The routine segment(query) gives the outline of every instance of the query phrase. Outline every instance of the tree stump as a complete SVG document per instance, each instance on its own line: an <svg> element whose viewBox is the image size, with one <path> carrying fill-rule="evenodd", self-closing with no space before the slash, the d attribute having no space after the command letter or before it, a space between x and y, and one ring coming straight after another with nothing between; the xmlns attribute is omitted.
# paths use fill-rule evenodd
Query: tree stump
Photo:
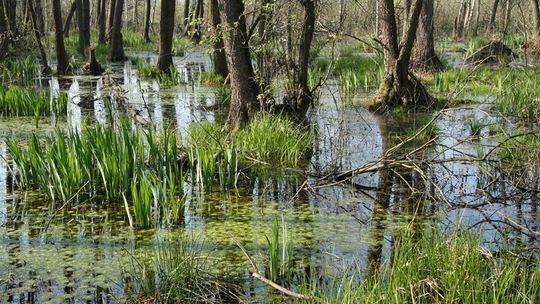
<svg viewBox="0 0 540 304"><path fill-rule="evenodd" d="M87 63L83 66L83 72L88 75L98 76L103 74L104 70L97 60L95 54L95 46L91 46L87 48L88 55L88 59Z"/></svg>
<svg viewBox="0 0 540 304"><path fill-rule="evenodd" d="M492 39L487 45L481 47L472 54L466 58L466 62L477 65L480 64L507 64L517 57L515 53L500 40Z"/></svg>

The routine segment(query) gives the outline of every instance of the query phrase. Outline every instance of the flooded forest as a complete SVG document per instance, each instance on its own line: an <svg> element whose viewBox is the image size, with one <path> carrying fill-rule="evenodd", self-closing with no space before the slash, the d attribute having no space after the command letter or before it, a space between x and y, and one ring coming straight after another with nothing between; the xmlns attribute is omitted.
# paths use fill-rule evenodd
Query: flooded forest
<svg viewBox="0 0 540 304"><path fill-rule="evenodd" d="M540 303L540 9L538 0L131 0L0 0L0 303L427 303Z"/></svg>

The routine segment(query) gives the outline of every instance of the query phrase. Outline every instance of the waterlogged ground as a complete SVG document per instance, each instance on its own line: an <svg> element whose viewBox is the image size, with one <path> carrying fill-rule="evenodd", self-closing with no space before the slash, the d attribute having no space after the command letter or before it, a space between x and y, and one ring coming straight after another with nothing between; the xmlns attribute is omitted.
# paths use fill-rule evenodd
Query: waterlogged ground
<svg viewBox="0 0 540 304"><path fill-rule="evenodd" d="M285 169L276 172L262 169L257 176L251 176L235 191L204 193L186 183L187 203L183 228L130 230L123 206L99 201L75 201L65 206L51 205L36 193L14 192L15 187L5 143L0 140L0 302L28 303L37 302L64 303L68 301L98 303L105 301L120 302L125 298L123 272L128 271L155 248L181 234L190 234L203 243L205 250L224 262L221 271L238 273L246 279L243 284L248 300L265 302L270 291L249 278L247 259L232 239L237 239L262 267L267 250L266 236L276 219L287 226L295 269L314 268L344 269L353 262L363 265L389 256L394 228L410 223L411 219L434 222L443 230L451 230L457 226L473 227L482 233L486 244L501 244L510 237L531 243L535 240L508 229L508 221L523 227L539 227L536 195L517 195L517 190L489 180L489 169L479 163L463 161L463 156L480 155L485 148L496 143L496 135L491 135L489 125L500 123L500 118L487 112L483 106L446 110L435 122L437 133L434 146L424 154L442 162L428 170L429 177L437 186L424 189L447 200L426 200L406 190L407 182L417 183L414 172L397 172L390 177L376 173L360 175L353 180L365 188L361 191L346 184L329 186L317 183L316 175L357 167L380 157L389 146L414 133L410 131L430 118L433 114L413 115L405 121L388 120L355 105L365 94L360 94L342 106L338 84L330 82L320 91L320 104L313 113L312 120L315 137L313 154L305 170L314 174L309 176ZM0 138L28 139L33 133L41 138L57 128L80 128L86 124L106 122L107 113L102 97L109 92L111 85L121 86L131 105L147 119L158 126L174 126L180 135L184 136L190 123L204 121L222 121L218 90L198 84L199 73L210 69L209 58L202 53L174 59L183 84L163 88L158 82L139 79L135 66L130 63L110 66L110 75L103 78L40 79L36 82L52 90L68 92L71 102L66 117L42 118L37 126L34 118L3 118L0 124ZM485 125L475 137L466 121L473 116ZM386 196L369 189L388 182L394 191ZM131 53L153 64L156 59L153 54Z"/></svg>

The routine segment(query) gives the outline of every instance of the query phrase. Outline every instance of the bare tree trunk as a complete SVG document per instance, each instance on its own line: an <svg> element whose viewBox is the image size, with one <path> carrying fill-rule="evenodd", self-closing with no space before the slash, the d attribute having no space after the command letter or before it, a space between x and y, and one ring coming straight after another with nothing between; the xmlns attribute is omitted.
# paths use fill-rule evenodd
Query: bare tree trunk
<svg viewBox="0 0 540 304"><path fill-rule="evenodd" d="M35 0L34 4L34 8L36 15L39 33L40 31L41 35L44 35L46 33L45 26L44 15L43 11L42 0Z"/></svg>
<svg viewBox="0 0 540 304"><path fill-rule="evenodd" d="M35 11L33 0L27 0L30 13L32 21L34 32L38 46L39 51L43 68L42 70L44 74L50 74L51 72L50 66L49 66L46 53L44 46L42 42L42 34L39 29L39 25L37 15Z"/></svg>
<svg viewBox="0 0 540 304"><path fill-rule="evenodd" d="M111 54L110 58L112 62L125 61L126 57L124 52L122 36L122 18L124 6L124 0L115 0L116 3L114 11L114 18L112 30L111 43Z"/></svg>
<svg viewBox="0 0 540 304"><path fill-rule="evenodd" d="M488 28L491 32L492 31L495 29L495 24L497 12L499 4L499 0L494 0L493 5L491 11L489 24Z"/></svg>
<svg viewBox="0 0 540 304"><path fill-rule="evenodd" d="M150 43L151 41L149 34L150 36L150 32L151 14L151 0L146 0L145 22L144 37L144 39L146 43Z"/></svg>
<svg viewBox="0 0 540 304"><path fill-rule="evenodd" d="M84 55L86 48L90 46L90 9L89 0L76 0L77 16L79 36L79 45L78 49L79 53Z"/></svg>
<svg viewBox="0 0 540 304"><path fill-rule="evenodd" d="M67 18L66 18L63 29L64 37L68 37L69 35L72 19L75 13L76 9L76 1L73 1L72 6L71 4L70 9L68 12Z"/></svg>
<svg viewBox="0 0 540 304"><path fill-rule="evenodd" d="M466 15L468 11L468 0L463 0L461 3L458 15L455 19L454 22L454 38L457 39L461 39L463 36L464 28L464 24L466 20Z"/></svg>
<svg viewBox="0 0 540 304"><path fill-rule="evenodd" d="M315 0L299 0L304 9L304 21L301 40L300 39L299 52L298 77L295 84L295 107L294 109L299 119L303 120L305 117L312 102L312 95L308 85L308 80L309 60L311 48L315 27L316 16L315 13Z"/></svg>
<svg viewBox="0 0 540 304"><path fill-rule="evenodd" d="M247 35L246 22L244 14L244 5L242 0L218 0L221 16L225 27L223 36L227 59L227 63L230 70L231 98L229 112L226 124L230 129L235 130L241 127L259 108L257 97L259 89L255 79L251 60L251 56L247 39Z"/></svg>
<svg viewBox="0 0 540 304"><path fill-rule="evenodd" d="M114 23L114 19L116 4L117 0L110 0L108 13L107 28L106 41L107 39L110 45L112 42L112 31Z"/></svg>
<svg viewBox="0 0 540 304"><path fill-rule="evenodd" d="M107 0L99 0L100 12L98 19L98 43L103 45L106 44L106 15L107 17L106 10L106 5Z"/></svg>
<svg viewBox="0 0 540 304"><path fill-rule="evenodd" d="M476 5L474 13L474 17L475 21L472 33L474 37L478 35L478 29L480 21L480 16L481 0L476 0Z"/></svg>
<svg viewBox="0 0 540 304"><path fill-rule="evenodd" d="M9 36L6 16L5 13L5 0L0 0L0 61L2 61L8 54Z"/></svg>
<svg viewBox="0 0 540 304"><path fill-rule="evenodd" d="M160 48L158 62L158 67L161 72L169 72L172 65L172 43L174 31L175 5L176 6L175 0L162 0L161 3L160 35Z"/></svg>
<svg viewBox="0 0 540 304"><path fill-rule="evenodd" d="M533 36L535 40L540 41L540 15L539 4L538 0L531 0L532 11L533 21Z"/></svg>
<svg viewBox="0 0 540 304"><path fill-rule="evenodd" d="M67 53L65 47L63 33L61 11L61 7L60 0L52 0L52 5L53 15L55 27L55 43L57 58L57 71L58 75L62 75L66 74L70 72L70 67L68 58Z"/></svg>
<svg viewBox="0 0 540 304"><path fill-rule="evenodd" d="M505 36L509 27L511 15L512 5L511 0L506 0L505 12L503 29L503 33Z"/></svg>
<svg viewBox="0 0 540 304"><path fill-rule="evenodd" d="M424 0L423 6L420 14L417 33L413 51L411 66L412 70L422 72L429 72L429 73L442 71L443 66L439 58L435 52L434 41L434 24L433 20L434 10L434 0Z"/></svg>
<svg viewBox="0 0 540 304"><path fill-rule="evenodd" d="M190 0L185 0L184 4L184 8L183 15L184 15L183 22L183 34L184 36L188 34L189 29L191 21L191 13Z"/></svg>
<svg viewBox="0 0 540 304"><path fill-rule="evenodd" d="M210 10L212 25L212 33L213 37L212 41L213 53L213 63L214 71L225 79L226 79L229 73L228 70L227 63L222 36L221 29L219 28L221 24L221 19L219 10L218 5L218 0L210 0Z"/></svg>
<svg viewBox="0 0 540 304"><path fill-rule="evenodd" d="M409 21L405 26L407 30L400 46L398 43L398 35L394 5L393 0L380 0L380 4L378 9L381 19L381 40L384 46L384 78L370 108L378 110L401 105L413 106L419 104L428 104L433 101L421 83L415 77L409 77L409 65L419 20L423 0L416 0L412 1Z"/></svg>

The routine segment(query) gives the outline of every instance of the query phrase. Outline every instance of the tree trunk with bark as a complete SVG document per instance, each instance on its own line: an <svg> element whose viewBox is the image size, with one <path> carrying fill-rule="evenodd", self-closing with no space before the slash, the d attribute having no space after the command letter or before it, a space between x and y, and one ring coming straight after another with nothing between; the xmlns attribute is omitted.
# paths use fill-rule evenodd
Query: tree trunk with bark
<svg viewBox="0 0 540 304"><path fill-rule="evenodd" d="M37 21L38 29L42 36L46 33L44 16L43 9L42 0L35 0L34 5L34 9L36 16Z"/></svg>
<svg viewBox="0 0 540 304"><path fill-rule="evenodd" d="M225 79L226 79L229 73L227 65L227 61L225 53L224 45L220 25L221 27L221 19L219 10L218 5L218 0L210 0L210 8L212 27L212 33L213 63L214 71Z"/></svg>
<svg viewBox="0 0 540 304"><path fill-rule="evenodd" d="M58 75L64 75L70 73L70 67L67 53L65 48L63 32L62 23L61 11L61 7L60 0L52 0L52 7L55 29L55 43L57 59L57 71Z"/></svg>
<svg viewBox="0 0 540 304"><path fill-rule="evenodd" d="M125 61L127 59L125 55L123 46L122 29L122 18L124 7L124 0L115 0L116 3L114 11L114 17L112 30L111 41L111 53L110 60L113 62Z"/></svg>
<svg viewBox="0 0 540 304"><path fill-rule="evenodd" d="M411 66L412 70L420 72L429 72L427 73L439 72L443 70L443 65L435 51L434 42L434 24L433 20L434 10L434 0L424 0L419 19L418 28L414 45Z"/></svg>
<svg viewBox="0 0 540 304"><path fill-rule="evenodd" d="M5 0L0 0L0 61L7 57L8 53L9 38L8 31L7 20L5 16L5 8L4 4Z"/></svg>
<svg viewBox="0 0 540 304"><path fill-rule="evenodd" d="M406 29L401 45L398 44L398 34L394 4L394 0L380 0L378 9L380 16L381 41L384 47L384 77L370 108L376 110L386 110L386 108L402 105L408 106L423 105L430 105L433 100L424 87L409 71L409 65L419 20L423 0L414 0L411 5L410 17L408 22L404 25Z"/></svg>
<svg viewBox="0 0 540 304"><path fill-rule="evenodd" d="M151 41L150 36L151 16L151 8L152 10L151 4L151 0L146 0L145 22L144 35L144 39L145 43L150 43Z"/></svg>
<svg viewBox="0 0 540 304"><path fill-rule="evenodd" d="M538 0L531 0L532 11L533 23L533 36L535 40L540 41L540 13L539 4Z"/></svg>
<svg viewBox="0 0 540 304"><path fill-rule="evenodd" d="M115 12L116 4L117 0L110 0L108 14L107 26L106 35L106 39L108 42L110 46L112 42L112 28L113 30Z"/></svg>
<svg viewBox="0 0 540 304"><path fill-rule="evenodd" d="M98 17L98 43L103 45L106 44L106 16L107 16L106 12L107 0L99 0L99 9L100 13Z"/></svg>
<svg viewBox="0 0 540 304"><path fill-rule="evenodd" d="M201 26L202 20L204 16L204 1L202 0L196 0L194 17L195 23L191 28L192 28L191 39L194 44L199 44L202 38Z"/></svg>
<svg viewBox="0 0 540 304"><path fill-rule="evenodd" d="M499 0L494 0L493 5L491 11L489 23L488 28L488 30L493 31L495 30L496 18L498 8L499 4Z"/></svg>
<svg viewBox="0 0 540 304"><path fill-rule="evenodd" d="M79 37L79 44L78 49L79 53L84 54L86 49L90 46L90 7L89 0L76 0L76 6L78 27Z"/></svg>
<svg viewBox="0 0 540 304"><path fill-rule="evenodd" d="M246 22L244 14L244 5L242 0L219 0L218 2L224 27L223 36L229 70L230 74L231 94L230 107L226 124L230 129L235 130L239 129L259 109L259 105L257 100L258 92L258 85L255 79L247 37L247 33Z"/></svg>
<svg viewBox="0 0 540 304"><path fill-rule="evenodd" d="M190 26L192 13L191 12L190 0L185 0L184 4L183 19L183 35L186 36L188 35L189 29Z"/></svg>
<svg viewBox="0 0 540 304"><path fill-rule="evenodd" d="M45 48L42 42L42 34L39 29L38 17L37 16L34 5L33 0L27 0L34 31L35 36L38 46L39 54L40 52L41 62L43 67L42 72L45 74L49 74L51 73L51 69L48 63L47 57L46 53Z"/></svg>
<svg viewBox="0 0 540 304"><path fill-rule="evenodd" d="M309 60L311 48L315 27L316 18L315 5L315 0L299 0L304 9L304 19L301 40L300 38L299 52L298 59L299 57L297 76L295 83L295 91L293 94L294 102L294 110L297 117L302 120L304 119L312 102L312 94L308 85L308 80Z"/></svg>
<svg viewBox="0 0 540 304"><path fill-rule="evenodd" d="M175 5L176 6L175 0L162 0L161 3L160 35L160 46L158 62L158 67L161 72L169 72L171 68L172 64L172 43L174 31Z"/></svg>
<svg viewBox="0 0 540 304"><path fill-rule="evenodd" d="M68 12L67 18L66 18L63 29L64 37L68 37L69 35L71 24L73 17L76 11L77 6L77 2L75 1L73 1Z"/></svg>

